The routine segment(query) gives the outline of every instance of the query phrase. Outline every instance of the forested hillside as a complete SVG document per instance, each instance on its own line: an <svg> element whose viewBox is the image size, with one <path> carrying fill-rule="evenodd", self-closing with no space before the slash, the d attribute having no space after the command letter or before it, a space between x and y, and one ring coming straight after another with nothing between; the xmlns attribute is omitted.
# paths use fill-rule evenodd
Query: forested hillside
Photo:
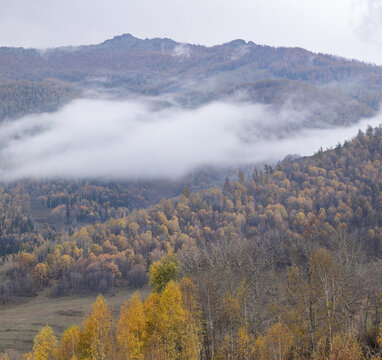
<svg viewBox="0 0 382 360"><path fill-rule="evenodd" d="M0 83L0 121L6 119L11 119L32 113L50 112L58 110L59 107L67 103L71 100L81 95L80 89L70 84L55 80L47 80L39 82L34 82L26 80L13 81Z"/></svg>
<svg viewBox="0 0 382 360"><path fill-rule="evenodd" d="M363 117L371 116L378 110L382 95L382 67L323 54L316 54L300 48L276 48L238 40L210 47L179 43L169 39L138 39L129 34L125 34L96 45L57 48L44 50L0 47L0 80L3 87L15 89L10 92L21 92L20 85L26 89L22 91L23 108L13 99L1 113L1 117L26 114L26 105L30 111L49 111L73 97L84 96L70 87L90 89L116 97L123 98L139 95L159 96L164 95L172 97L182 105L194 107L216 99L237 98L237 94L246 93L245 100L256 102L264 102L278 107L282 105L314 110L308 127L317 127L316 121L339 125L353 123ZM45 88L53 87L52 98L42 100ZM31 88L37 90L28 95ZM57 83L52 86L52 78Z"/></svg>
<svg viewBox="0 0 382 360"><path fill-rule="evenodd" d="M314 156L287 160L276 165L254 170L250 179L240 172L236 180L227 178L223 186L193 193L186 187L183 195L162 200L153 206L128 212L114 195L94 186L72 187L63 183L54 196L44 192L52 189L52 185L30 186L30 190L37 188L41 205L51 207L64 223L71 215L71 202L79 218L86 209L74 207L80 202L77 194L89 199L100 205L99 216L94 223L65 232L52 225L33 225L36 207L30 207L28 185L17 185L1 188L2 219L1 224L3 251L1 274L0 297L3 304L22 300L22 296L33 296L48 287L52 297L89 293L108 293L120 286L140 287L147 283L150 275L154 292L143 305L136 296L121 313L120 324L129 312L139 311L143 319L138 328L143 334L136 358L160 358L247 359L275 359L271 352L277 344L280 359L324 358L341 359L359 359L379 354L378 335L380 320L382 221L382 128L370 128L364 133L360 131L354 139L327 151L319 150ZM91 325L98 315L92 314L85 322L82 330L76 329L76 357L85 358L94 350L85 337L98 336L97 326L115 326L100 298L94 306L94 312L103 311L109 324ZM132 351L129 345L119 342L118 331L124 331L118 325L116 335L106 342L116 347L101 350L110 352L107 358L114 358L116 351ZM173 323L167 323L170 313L180 317ZM161 328L163 320L170 328ZM190 279L175 283L184 276Z"/></svg>

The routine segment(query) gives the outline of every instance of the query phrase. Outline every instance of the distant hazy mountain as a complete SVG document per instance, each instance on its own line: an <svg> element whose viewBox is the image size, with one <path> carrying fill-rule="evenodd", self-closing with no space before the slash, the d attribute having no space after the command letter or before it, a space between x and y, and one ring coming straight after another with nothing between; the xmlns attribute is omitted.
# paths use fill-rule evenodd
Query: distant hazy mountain
<svg viewBox="0 0 382 360"><path fill-rule="evenodd" d="M320 126L321 122L338 125L352 123L363 117L373 116L382 98L382 67L324 54L316 54L300 48L276 48L238 40L211 47L179 43L169 39L138 39L129 34L125 34L96 45L57 48L44 50L0 47L0 80L3 87L10 82L27 80L26 87L44 88L54 82L54 99L38 102L33 91L23 91L20 85L11 87L14 95L23 103L38 103L30 107L30 111L52 111L67 101L82 94L81 89L97 89L121 97L139 94L148 95L169 95L184 106L195 106L215 100L232 97L239 101L248 101L270 104L276 111L286 106L298 111L302 109L309 114L307 126ZM3 96L0 100L0 109L7 108L7 112L0 113L0 118L24 115L26 110L7 106L8 98Z"/></svg>

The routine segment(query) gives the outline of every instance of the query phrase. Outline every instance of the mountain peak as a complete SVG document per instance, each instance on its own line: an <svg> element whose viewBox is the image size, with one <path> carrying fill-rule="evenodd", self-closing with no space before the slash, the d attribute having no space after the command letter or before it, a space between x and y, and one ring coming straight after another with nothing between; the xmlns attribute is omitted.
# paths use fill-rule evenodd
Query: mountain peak
<svg viewBox="0 0 382 360"><path fill-rule="evenodd" d="M119 35L113 37L112 39L108 39L103 42L100 44L101 46L114 47L121 46L119 45L135 44L138 42L143 41L127 33Z"/></svg>
<svg viewBox="0 0 382 360"><path fill-rule="evenodd" d="M108 39L111 40L140 40L129 33L125 33L123 34L114 36L112 39ZM108 41L107 39L106 41Z"/></svg>
<svg viewBox="0 0 382 360"><path fill-rule="evenodd" d="M239 47L247 45L246 41L242 39L237 39L233 40L223 45L225 45L229 47Z"/></svg>
<svg viewBox="0 0 382 360"><path fill-rule="evenodd" d="M138 49L153 50L170 49L174 48L178 43L170 39L164 38L155 38L151 39L147 38L143 40L135 37L128 33L116 36L101 43L100 46L105 47L112 49L119 50L125 50Z"/></svg>

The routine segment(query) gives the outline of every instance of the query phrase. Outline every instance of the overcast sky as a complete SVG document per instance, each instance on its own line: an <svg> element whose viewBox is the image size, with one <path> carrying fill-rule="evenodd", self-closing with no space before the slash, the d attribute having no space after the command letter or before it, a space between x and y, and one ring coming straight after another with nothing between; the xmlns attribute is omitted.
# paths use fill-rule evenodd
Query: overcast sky
<svg viewBox="0 0 382 360"><path fill-rule="evenodd" d="M330 53L375 63L382 64L382 0L193 0L36 0L0 0L0 46L48 47L97 43L122 33L130 33L138 38L155 37L169 37L178 41L210 45L226 42L238 38L276 46L299 46L313 51Z"/></svg>

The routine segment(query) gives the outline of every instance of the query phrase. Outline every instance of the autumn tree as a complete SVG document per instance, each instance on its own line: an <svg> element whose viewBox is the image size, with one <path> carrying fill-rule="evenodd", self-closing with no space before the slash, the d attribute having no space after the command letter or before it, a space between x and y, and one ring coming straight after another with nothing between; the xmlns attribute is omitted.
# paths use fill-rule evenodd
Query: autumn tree
<svg viewBox="0 0 382 360"><path fill-rule="evenodd" d="M135 293L128 302L122 306L116 334L119 353L123 356L123 358L134 360L144 360L145 345L147 340L146 321L146 315L144 310L144 306L140 298L139 293Z"/></svg>
<svg viewBox="0 0 382 360"><path fill-rule="evenodd" d="M56 360L73 360L78 359L78 345L80 337L80 328L77 326L72 326L66 330L61 337L60 345L57 351Z"/></svg>
<svg viewBox="0 0 382 360"><path fill-rule="evenodd" d="M289 358L290 354L293 344L293 336L287 327L278 322L274 325L270 327L264 336L260 337L256 340L255 347L255 354L259 360L285 360Z"/></svg>
<svg viewBox="0 0 382 360"><path fill-rule="evenodd" d="M334 259L329 250L322 248L318 248L312 255L312 262L313 280L317 283L321 290L323 296L324 310L324 315L326 319L327 329L327 336L329 344L329 350L332 351L336 306L338 302L338 267L334 260Z"/></svg>
<svg viewBox="0 0 382 360"><path fill-rule="evenodd" d="M170 281L177 280L179 272L180 265L178 259L171 249L169 253L160 260L153 263L150 268L150 284L156 292L162 292Z"/></svg>
<svg viewBox="0 0 382 360"><path fill-rule="evenodd" d="M33 275L33 277L37 283L41 286L46 286L48 282L48 270L46 264L42 263L38 263L34 268Z"/></svg>
<svg viewBox="0 0 382 360"><path fill-rule="evenodd" d="M191 360L199 359L199 344L198 331L194 328L196 323L190 316L184 305L181 292L178 285L171 280L161 294L153 293L148 298L145 303L145 308L147 319L147 330L149 339L146 354L151 359L160 359L164 358L170 360L184 359Z"/></svg>
<svg viewBox="0 0 382 360"><path fill-rule="evenodd" d="M115 359L116 355L114 332L114 321L105 299L100 294L92 307L92 312L85 321L81 332L78 346L80 354L80 358L94 360L110 360Z"/></svg>
<svg viewBox="0 0 382 360"><path fill-rule="evenodd" d="M324 360L328 359L333 360L364 360L364 357L362 349L360 345L356 339L344 336L336 335L333 339L332 345L332 349L328 354L323 343L322 347L321 352L317 357L318 360ZM372 358L376 360L376 358Z"/></svg>
<svg viewBox="0 0 382 360"><path fill-rule="evenodd" d="M57 347L57 341L53 331L50 326L46 325L39 333L34 339L33 352L33 360L54 360L56 355Z"/></svg>
<svg viewBox="0 0 382 360"><path fill-rule="evenodd" d="M249 335L246 327L244 326L238 330L237 337L237 343L235 356L234 358L238 360L249 360L251 357L253 350L253 344Z"/></svg>

